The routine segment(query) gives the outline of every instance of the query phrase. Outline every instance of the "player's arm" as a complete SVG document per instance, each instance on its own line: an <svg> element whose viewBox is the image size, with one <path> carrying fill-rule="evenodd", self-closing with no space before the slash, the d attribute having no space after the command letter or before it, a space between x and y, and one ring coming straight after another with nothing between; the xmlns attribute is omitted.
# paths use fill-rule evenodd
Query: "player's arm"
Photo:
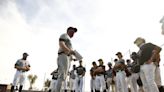
<svg viewBox="0 0 164 92"><path fill-rule="evenodd" d="M26 67L21 67L17 65L15 65L15 68L18 70L26 70Z"/></svg>
<svg viewBox="0 0 164 92"><path fill-rule="evenodd" d="M84 71L82 75L83 77L85 75L86 69L84 67L83 70Z"/></svg>
<svg viewBox="0 0 164 92"><path fill-rule="evenodd" d="M159 54L161 50L161 48L157 46L155 46L154 50L153 48L152 54L150 58L147 63L150 64L148 63L155 62L158 57L159 60Z"/></svg>
<svg viewBox="0 0 164 92"><path fill-rule="evenodd" d="M24 70L29 71L30 69L30 65L26 65L26 69Z"/></svg>
<svg viewBox="0 0 164 92"><path fill-rule="evenodd" d="M66 46L65 42L63 42L65 41L61 39L60 38L59 45L62 49L62 51L63 49L65 53L68 54L74 54L73 50L72 50Z"/></svg>
<svg viewBox="0 0 164 92"><path fill-rule="evenodd" d="M115 64L114 69L114 70L122 67L122 64Z"/></svg>
<svg viewBox="0 0 164 92"><path fill-rule="evenodd" d="M93 71L91 67L90 71L90 75L92 78L93 74Z"/></svg>
<svg viewBox="0 0 164 92"><path fill-rule="evenodd" d="M55 69L54 71L49 74L52 75L55 73Z"/></svg>

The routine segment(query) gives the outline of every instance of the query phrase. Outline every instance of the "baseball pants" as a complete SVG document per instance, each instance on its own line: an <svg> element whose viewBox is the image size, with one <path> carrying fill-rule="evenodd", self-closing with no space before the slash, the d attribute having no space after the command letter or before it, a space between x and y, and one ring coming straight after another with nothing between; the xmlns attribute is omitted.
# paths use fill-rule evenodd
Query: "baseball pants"
<svg viewBox="0 0 164 92"><path fill-rule="evenodd" d="M104 75L99 75L101 76L96 76L95 81L96 85L95 83L96 89L97 90L101 91L102 89L102 91L106 90L106 84L105 80Z"/></svg>
<svg viewBox="0 0 164 92"><path fill-rule="evenodd" d="M107 83L108 91L106 92L110 92L110 88L112 85L111 86L112 82L112 78L107 78Z"/></svg>
<svg viewBox="0 0 164 92"><path fill-rule="evenodd" d="M59 73L56 86L56 89L51 92L60 92L63 84L66 79L67 75L68 75L68 71L70 66L70 57L65 54L60 54L62 55L58 55L57 63L58 65L58 73Z"/></svg>
<svg viewBox="0 0 164 92"><path fill-rule="evenodd" d="M156 66L152 63L150 64L145 64L141 65L140 70L140 77L143 84L144 92L159 92L158 88L155 82L155 70Z"/></svg>
<svg viewBox="0 0 164 92"><path fill-rule="evenodd" d="M79 76L76 78L76 87L75 92L83 92L83 89L82 91L83 87L83 77Z"/></svg>
<svg viewBox="0 0 164 92"><path fill-rule="evenodd" d="M51 81L50 88L52 90L57 89L55 88L56 86L57 80L52 79Z"/></svg>
<svg viewBox="0 0 164 92"><path fill-rule="evenodd" d="M72 90L72 91L76 89L76 84L75 86L76 80L71 78L70 79L70 90Z"/></svg>
<svg viewBox="0 0 164 92"><path fill-rule="evenodd" d="M117 92L128 92L128 87L125 79L126 77L126 76L125 72L120 70L120 72L119 70L116 74L116 86Z"/></svg>
<svg viewBox="0 0 164 92"><path fill-rule="evenodd" d="M13 86L17 86L19 82L21 84L19 85L24 85L25 79L25 72L19 71L17 70L15 74L13 82Z"/></svg>
<svg viewBox="0 0 164 92"><path fill-rule="evenodd" d="M95 79L91 78L90 83L90 87L92 91L95 91L95 87L96 89L95 84Z"/></svg>
<svg viewBox="0 0 164 92"><path fill-rule="evenodd" d="M139 74L137 73L132 73L130 81L130 86L131 92L138 92L137 89L138 85L137 84L137 79L139 78Z"/></svg>
<svg viewBox="0 0 164 92"><path fill-rule="evenodd" d="M160 67L158 66L156 66L155 73L155 81L158 87L159 85L159 88L162 84L161 85L161 80Z"/></svg>

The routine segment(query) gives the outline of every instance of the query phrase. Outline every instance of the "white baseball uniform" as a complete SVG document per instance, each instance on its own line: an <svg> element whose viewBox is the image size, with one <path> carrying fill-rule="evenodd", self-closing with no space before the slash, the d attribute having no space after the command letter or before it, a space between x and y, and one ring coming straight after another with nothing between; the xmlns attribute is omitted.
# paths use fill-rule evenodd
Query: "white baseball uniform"
<svg viewBox="0 0 164 92"><path fill-rule="evenodd" d="M96 88L97 91L101 91L102 89L102 91L106 90L106 84L104 76L105 72L105 66L104 65L100 65L97 67L102 67L103 70L104 68L104 72L102 72L96 75L95 79L95 83L97 84L95 84Z"/></svg>
<svg viewBox="0 0 164 92"><path fill-rule="evenodd" d="M13 84L15 86L19 85L17 84L24 85L25 79L26 77L25 72L27 71L21 70L17 70L14 77ZM29 62L26 60L19 59L19 61L18 59L15 65L20 67L29 66L30 66Z"/></svg>
<svg viewBox="0 0 164 92"><path fill-rule="evenodd" d="M126 81L125 82L126 75L124 70L117 69L116 72L116 86L117 92L128 92L128 87ZM125 59L119 59L116 63L116 64L120 64L121 62L121 64L126 62L123 60Z"/></svg>
<svg viewBox="0 0 164 92"><path fill-rule="evenodd" d="M77 73L76 82L76 88L75 92L83 92L83 76L84 78L83 73L85 73L86 72L85 67L81 66L80 66L76 68Z"/></svg>

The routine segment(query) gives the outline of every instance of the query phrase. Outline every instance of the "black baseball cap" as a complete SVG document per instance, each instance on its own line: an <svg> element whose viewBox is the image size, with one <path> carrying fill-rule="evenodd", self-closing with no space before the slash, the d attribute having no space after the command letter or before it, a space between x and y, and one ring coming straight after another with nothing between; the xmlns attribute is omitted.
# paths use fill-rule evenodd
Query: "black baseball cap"
<svg viewBox="0 0 164 92"><path fill-rule="evenodd" d="M67 31L72 30L75 32L77 32L77 28L73 27L69 27L68 26Z"/></svg>
<svg viewBox="0 0 164 92"><path fill-rule="evenodd" d="M121 52L117 52L116 55L122 55L122 53Z"/></svg>
<svg viewBox="0 0 164 92"><path fill-rule="evenodd" d="M98 59L98 61L104 61L102 59Z"/></svg>
<svg viewBox="0 0 164 92"><path fill-rule="evenodd" d="M23 55L29 56L29 54L25 52L24 51Z"/></svg>

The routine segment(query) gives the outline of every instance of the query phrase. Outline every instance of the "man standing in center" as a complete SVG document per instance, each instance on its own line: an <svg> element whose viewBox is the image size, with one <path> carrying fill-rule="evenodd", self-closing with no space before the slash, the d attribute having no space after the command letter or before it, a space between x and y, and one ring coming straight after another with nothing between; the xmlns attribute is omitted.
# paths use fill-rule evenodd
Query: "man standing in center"
<svg viewBox="0 0 164 92"><path fill-rule="evenodd" d="M71 55L75 54L74 53L72 46L71 41L70 39L75 35L73 34L77 32L77 29L73 27L68 27L67 32L67 33L62 34L59 39L59 46L58 55L57 62L59 75L58 76L56 87L56 89L51 92L60 92L61 89L64 81L65 81L66 77L67 76L70 65L70 62L72 58Z"/></svg>

